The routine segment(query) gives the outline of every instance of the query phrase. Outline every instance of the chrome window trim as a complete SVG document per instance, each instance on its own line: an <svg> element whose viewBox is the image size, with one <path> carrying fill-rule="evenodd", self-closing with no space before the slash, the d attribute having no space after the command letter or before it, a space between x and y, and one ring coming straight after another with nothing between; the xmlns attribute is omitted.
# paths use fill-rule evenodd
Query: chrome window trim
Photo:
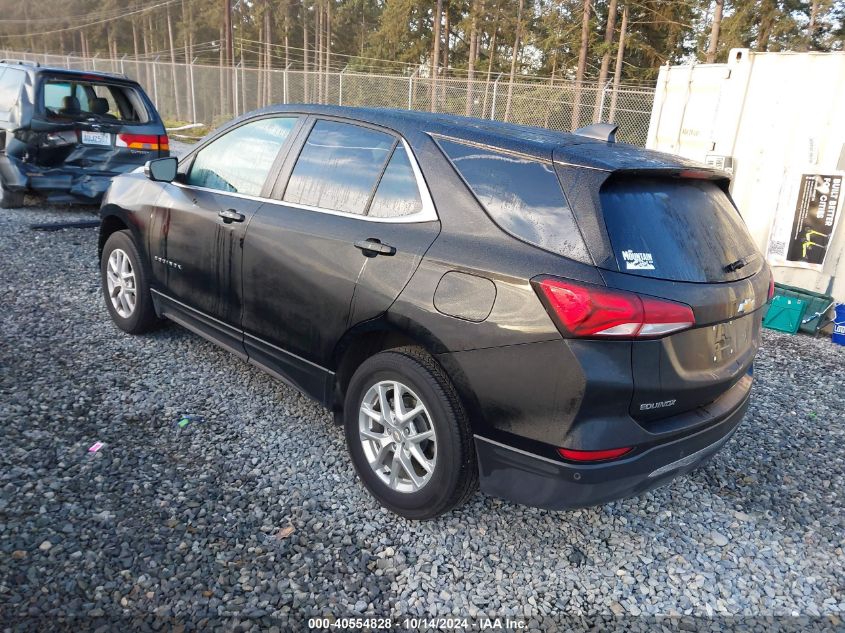
<svg viewBox="0 0 845 633"><path fill-rule="evenodd" d="M439 220L430 192L426 184L416 158L404 138L399 138L400 142L408 157L416 181L422 204L422 209L415 213L403 216L393 217L377 217L334 210L269 198L225 191L211 188L175 182L171 184L186 190L195 190L231 196L254 201L276 204L280 204L294 208L343 217L353 218L370 222L389 223L418 223L435 221Z"/></svg>

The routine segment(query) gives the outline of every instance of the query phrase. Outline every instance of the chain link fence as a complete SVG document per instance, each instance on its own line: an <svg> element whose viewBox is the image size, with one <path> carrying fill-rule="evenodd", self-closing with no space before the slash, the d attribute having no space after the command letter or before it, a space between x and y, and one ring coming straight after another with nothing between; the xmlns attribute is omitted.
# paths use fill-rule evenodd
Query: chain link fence
<svg viewBox="0 0 845 633"><path fill-rule="evenodd" d="M229 67L201 64L171 63L163 58L152 61L135 60L127 57L116 59L70 55L39 54L0 50L4 59L18 59L48 65L125 74L141 83L164 118L170 121L195 122L213 127L237 115L274 103L312 103L397 108L457 114L563 130L569 130L598 121L614 121L619 125L618 140L645 146L654 93L652 88L624 86L615 91L611 84L600 86L590 82L556 81L523 78L511 84L504 75L480 73L477 79L421 76L419 71L406 75L365 73L350 70L323 72L294 69L261 69L241 66Z"/></svg>

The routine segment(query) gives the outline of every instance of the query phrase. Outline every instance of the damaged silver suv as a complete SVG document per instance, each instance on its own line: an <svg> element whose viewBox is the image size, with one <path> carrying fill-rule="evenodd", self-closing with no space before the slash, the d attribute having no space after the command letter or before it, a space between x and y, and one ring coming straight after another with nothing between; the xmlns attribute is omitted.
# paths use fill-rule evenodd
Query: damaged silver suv
<svg viewBox="0 0 845 633"><path fill-rule="evenodd" d="M120 75L40 66L29 62L2 60L0 66L0 208L22 207L26 192L43 196L52 202L97 204L114 176L138 168L149 160L169 155L169 143L162 120L152 103L138 83Z"/></svg>

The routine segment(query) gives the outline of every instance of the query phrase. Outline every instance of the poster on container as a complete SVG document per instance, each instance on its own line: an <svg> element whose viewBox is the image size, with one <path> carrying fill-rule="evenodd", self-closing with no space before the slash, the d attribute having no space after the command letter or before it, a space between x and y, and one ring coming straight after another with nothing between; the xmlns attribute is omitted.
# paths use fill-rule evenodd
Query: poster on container
<svg viewBox="0 0 845 633"><path fill-rule="evenodd" d="M832 174L802 173L794 194L788 198L794 201L794 205L780 204L769 242L767 258L772 265L806 268L820 271L825 261L838 220L843 178L842 173Z"/></svg>

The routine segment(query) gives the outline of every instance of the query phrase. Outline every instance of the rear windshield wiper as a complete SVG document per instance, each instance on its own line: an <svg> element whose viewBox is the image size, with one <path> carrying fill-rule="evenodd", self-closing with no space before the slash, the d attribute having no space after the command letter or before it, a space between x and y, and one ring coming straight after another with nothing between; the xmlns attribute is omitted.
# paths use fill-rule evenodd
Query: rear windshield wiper
<svg viewBox="0 0 845 633"><path fill-rule="evenodd" d="M752 260L754 256L747 256L739 259L729 264L724 267L724 271L730 273L739 270L749 264Z"/></svg>

